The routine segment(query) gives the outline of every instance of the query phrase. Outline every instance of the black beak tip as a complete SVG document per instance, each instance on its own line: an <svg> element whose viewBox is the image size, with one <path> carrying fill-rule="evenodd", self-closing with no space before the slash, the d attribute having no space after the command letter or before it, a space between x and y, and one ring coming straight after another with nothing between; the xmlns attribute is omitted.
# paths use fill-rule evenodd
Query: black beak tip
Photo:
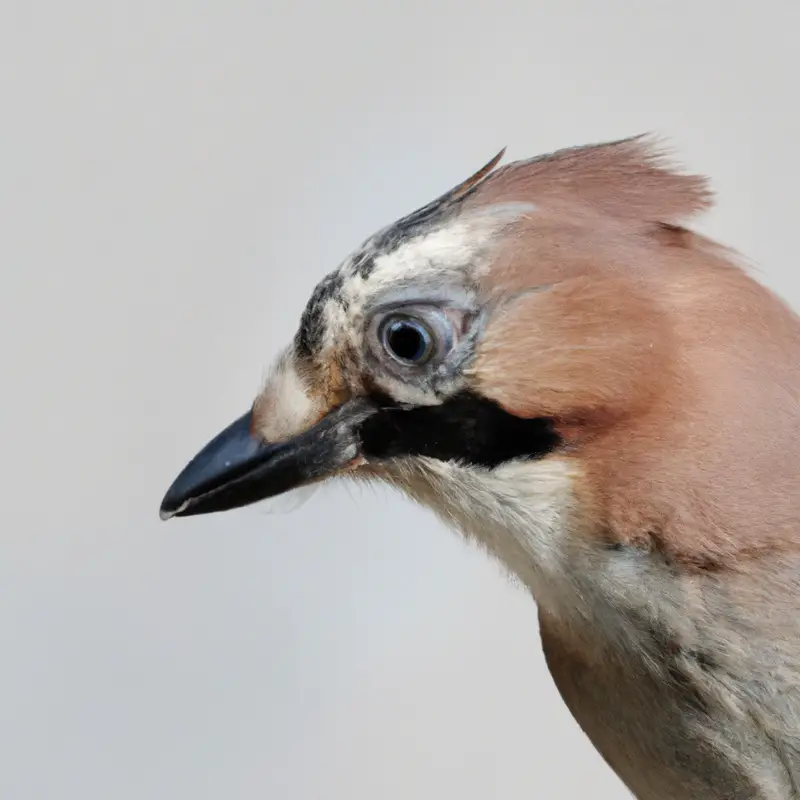
<svg viewBox="0 0 800 800"><path fill-rule="evenodd" d="M159 516L162 521L167 521L173 517L180 516L188 508L190 501L179 502L178 499L171 496L172 492L168 491L163 500L159 509Z"/></svg>
<svg viewBox="0 0 800 800"><path fill-rule="evenodd" d="M177 476L164 496L158 514L163 522L172 518L217 510L217 505L213 499L260 463L260 459L271 450L251 434L251 413L248 412L226 428L204 447Z"/></svg>
<svg viewBox="0 0 800 800"><path fill-rule="evenodd" d="M366 417L373 413L373 406L363 403L344 405L330 413L306 431L284 441L266 442L253 432L251 411L235 421L208 443L187 465L175 479L162 500L159 512L161 520L232 510L281 494L309 482L326 477L352 461L360 446L357 430Z"/></svg>
<svg viewBox="0 0 800 800"><path fill-rule="evenodd" d="M163 497L159 510L159 516L162 521L166 521L174 517L184 516L188 514L191 507L197 500L191 481L186 481L188 466L173 482Z"/></svg>

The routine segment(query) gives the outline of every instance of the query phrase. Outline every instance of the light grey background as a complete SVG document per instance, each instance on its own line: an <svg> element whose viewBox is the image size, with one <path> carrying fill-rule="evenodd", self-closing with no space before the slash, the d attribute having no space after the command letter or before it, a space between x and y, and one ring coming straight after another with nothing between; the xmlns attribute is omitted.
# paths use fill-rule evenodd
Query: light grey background
<svg viewBox="0 0 800 800"><path fill-rule="evenodd" d="M163 525L156 515L161 496L178 469L218 429L247 408L275 351L290 337L315 282L374 229L450 187L507 144L509 160L564 146L654 130L670 136L683 163L712 175L721 203L702 228L745 252L783 295L800 302L795 246L800 175L798 98L800 3L786 2L540 2L318 1L5 1L0 8L0 256L3 505L0 535L0 795L3 800L233 798L622 798L627 795L570 718L542 665L534 606L494 565L398 496L331 485L290 516L269 516L257 509Z"/></svg>

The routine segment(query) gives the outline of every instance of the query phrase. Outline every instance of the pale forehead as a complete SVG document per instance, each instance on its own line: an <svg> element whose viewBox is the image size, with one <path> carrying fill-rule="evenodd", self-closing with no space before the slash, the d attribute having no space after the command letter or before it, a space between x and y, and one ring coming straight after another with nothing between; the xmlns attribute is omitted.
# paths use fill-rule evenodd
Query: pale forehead
<svg viewBox="0 0 800 800"><path fill-rule="evenodd" d="M533 207L515 203L495 206L466 215L450 216L430 225L405 232L394 227L385 230L372 237L318 284L304 312L296 342L299 354L309 356L325 347L325 339L346 333L348 325L356 323L364 312L388 294L397 295L407 290L410 295L417 287L433 292L437 283L444 285L456 283L465 286L475 282L487 267L490 242L500 230Z"/></svg>

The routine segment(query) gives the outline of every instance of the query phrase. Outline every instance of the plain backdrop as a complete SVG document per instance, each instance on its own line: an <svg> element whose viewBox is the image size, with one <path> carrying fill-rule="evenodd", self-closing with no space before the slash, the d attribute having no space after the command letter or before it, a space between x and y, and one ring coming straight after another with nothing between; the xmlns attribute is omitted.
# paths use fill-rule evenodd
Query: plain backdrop
<svg viewBox="0 0 800 800"><path fill-rule="evenodd" d="M206 440L248 407L275 352L292 335L312 286L369 233L458 182L507 144L509 161L565 146L653 131L669 137L681 162L712 177L720 203L701 228L745 253L769 285L800 306L800 280L795 250L800 176L798 96L800 3L594 0L376 3L363 0L117 0L4 1L0 7L0 315L2 511L0 515L0 797L4 800L124 800L448 798L623 798L628 796L563 707L542 662L534 604L490 561L399 495L330 485L288 516L252 510L162 524L157 507L173 476Z"/></svg>

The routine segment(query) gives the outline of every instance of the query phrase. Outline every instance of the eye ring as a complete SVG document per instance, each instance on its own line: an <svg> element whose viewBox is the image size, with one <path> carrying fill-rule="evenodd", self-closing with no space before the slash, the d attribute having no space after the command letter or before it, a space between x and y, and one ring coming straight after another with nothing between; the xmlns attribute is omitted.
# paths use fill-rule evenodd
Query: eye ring
<svg viewBox="0 0 800 800"><path fill-rule="evenodd" d="M401 364L408 366L420 366L427 363L436 352L436 337L434 332L420 319L406 315L394 314L387 317L381 325L379 335L381 346L390 357Z"/></svg>

